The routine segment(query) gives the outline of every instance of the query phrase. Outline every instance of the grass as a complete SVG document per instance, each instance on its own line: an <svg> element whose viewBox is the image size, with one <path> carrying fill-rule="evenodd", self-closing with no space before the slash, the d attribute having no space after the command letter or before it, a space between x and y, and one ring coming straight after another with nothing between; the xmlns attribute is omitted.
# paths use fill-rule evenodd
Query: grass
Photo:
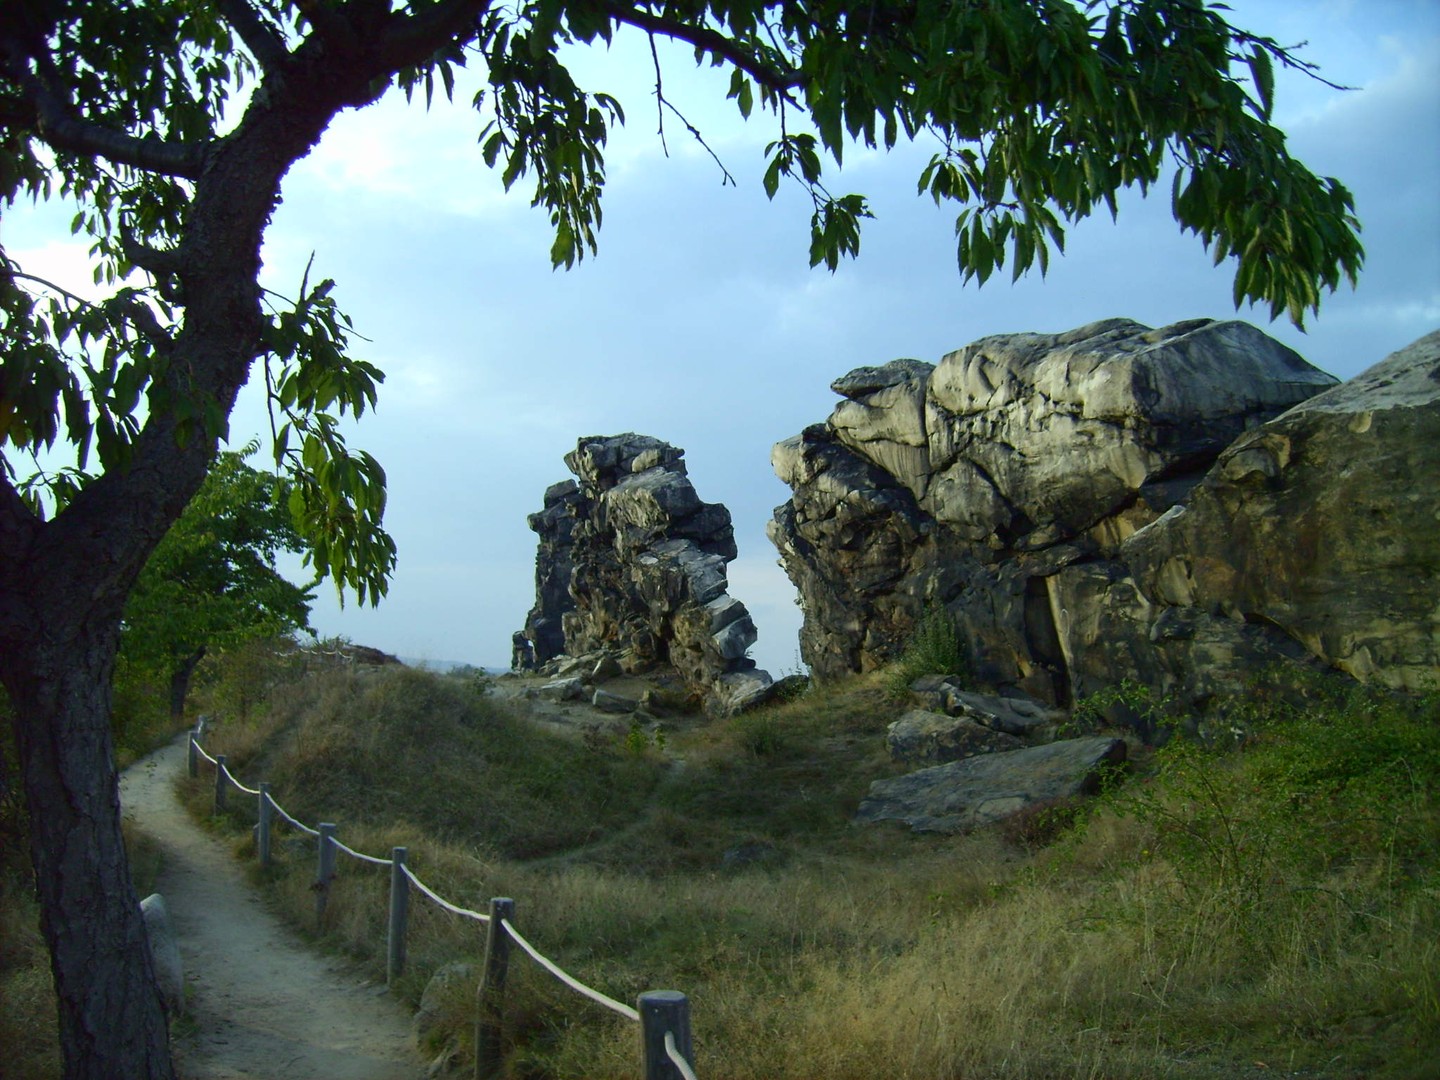
<svg viewBox="0 0 1440 1080"><path fill-rule="evenodd" d="M475 908L495 894L517 899L516 926L565 969L621 1001L652 988L682 988L692 999L699 1074L729 1079L1234 1076L1429 1077L1440 1063L1440 827L1432 793L1440 776L1440 705L1357 693L1247 715L1239 748L1209 749L1185 739L1137 756L1137 778L1096 803L1055 807L1011 827L950 839L848 824L870 780L894 770L883 755L883 730L897 712L885 671L728 721L673 721L661 749L545 731L453 679L417 672L327 674L279 691L261 720L220 726L215 737L248 783L264 776L291 812L339 821L342 840L377 855L404 843L415 872L444 895ZM634 1030L520 959L507 1003L511 1077L631 1077L637 1067ZM336 881L321 940L383 969L385 872L349 864ZM416 1001L431 972L458 959L478 964L482 941L476 928L417 901L402 994ZM310 847L283 848L266 880L298 925L315 934ZM468 1053L471 988L458 989L430 1037L430 1049ZM210 786L200 781L191 796L203 808Z"/></svg>
<svg viewBox="0 0 1440 1080"><path fill-rule="evenodd" d="M243 673L212 672L203 691L218 721L208 742L246 783L269 780L278 801L304 821L335 820L344 843L379 856L403 844L415 873L444 896L476 909L498 894L516 898L516 926L545 953L587 983L623 1001L647 989L679 988L691 996L698 1074L715 1080L1228 1077L1421 1078L1440 1071L1440 703L1352 691L1237 707L1221 726L1228 737L1135 749L1133 778L1097 801L1048 807L1004 827L956 838L849 824L869 781L896 771L883 752L884 727L900 713L888 671L816 688L801 698L733 719L670 718L662 739L635 740L623 728L586 738L537 726L467 680L413 671L318 668L288 654L279 675L251 656ZM212 819L212 780L181 783L193 811L231 841L259 887L313 940L383 971L388 872L342 859L322 927L315 926L312 842L281 835L272 870L255 867L249 800ZM507 999L508 1076L529 1079L632 1077L638 1066L634 1029L517 956ZM28 913L11 888L0 906L0 1044L38 1047L31 1076L44 1076L44 957ZM396 993L415 1004L433 972L457 961L480 962L482 930L413 896L408 968ZM426 1052L469 1055L474 985L460 979L437 1009ZM1197 726L1153 701L1142 710L1158 725Z"/></svg>

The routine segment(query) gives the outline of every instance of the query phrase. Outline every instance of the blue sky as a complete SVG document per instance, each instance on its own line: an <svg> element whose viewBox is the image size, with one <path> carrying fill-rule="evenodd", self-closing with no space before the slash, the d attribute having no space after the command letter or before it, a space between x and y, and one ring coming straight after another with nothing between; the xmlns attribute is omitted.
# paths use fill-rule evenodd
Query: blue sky
<svg viewBox="0 0 1440 1080"><path fill-rule="evenodd" d="M501 665L533 599L535 538L525 525L548 485L568 476L561 459L581 436L636 431L682 446L700 498L730 507L741 556L730 567L730 591L749 606L761 635L752 655L775 675L797 668L799 612L763 526L788 493L769 469L770 445L827 416L835 400L828 383L853 368L907 356L931 361L988 333L1059 330L1118 315L1155 325L1193 317L1243 318L1262 327L1332 374L1348 378L1440 324L1440 2L1431 0L1233 0L1231 22L1288 44L1308 40L1305 52L1345 94L1292 75L1279 79L1277 117L1295 154L1319 174L1338 176L1355 193L1369 258L1359 289L1330 296L1305 335L1260 309L1233 311L1229 264L1214 268L1197 239L1181 235L1169 216L1168 187L1154 199L1124 198L1118 222L1103 216L1071 229L1065 258L1012 286L1003 272L984 287L962 286L955 270L951 214L914 194L927 149L853 155L830 189L867 193L877 218L866 226L860 257L833 274L807 268L808 200L797 188L767 202L760 185L763 145L773 136L762 120L743 125L724 98L725 77L694 71L687 49L663 55L665 89L734 174L739 187L722 187L720 170L671 115L666 122L667 157L658 138L649 51L642 38L571 58L580 85L620 97L629 121L612 139L600 254L569 273L550 270L548 222L520 189L508 196L478 156L476 114L462 104L425 110L396 96L336 122L316 152L292 171L268 237L266 285L293 293L310 253L366 339L356 350L388 372L379 407L349 437L386 465L391 493L387 521L401 552L390 594L377 608L339 607L326 586L314 611L316 629L410 657ZM7 213L2 240L28 270L76 284L88 278L68 229L68 207ZM263 402L251 386L231 423L236 446L265 429Z"/></svg>

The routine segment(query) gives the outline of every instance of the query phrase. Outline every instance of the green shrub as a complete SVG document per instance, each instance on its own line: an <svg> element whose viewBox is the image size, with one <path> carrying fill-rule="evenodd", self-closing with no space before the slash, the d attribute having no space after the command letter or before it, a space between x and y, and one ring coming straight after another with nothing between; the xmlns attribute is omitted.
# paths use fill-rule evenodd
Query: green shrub
<svg viewBox="0 0 1440 1080"><path fill-rule="evenodd" d="M932 674L966 677L969 669L968 658L953 618L944 607L936 605L927 608L891 672L888 689L892 697L902 697L908 693L910 685L917 679Z"/></svg>

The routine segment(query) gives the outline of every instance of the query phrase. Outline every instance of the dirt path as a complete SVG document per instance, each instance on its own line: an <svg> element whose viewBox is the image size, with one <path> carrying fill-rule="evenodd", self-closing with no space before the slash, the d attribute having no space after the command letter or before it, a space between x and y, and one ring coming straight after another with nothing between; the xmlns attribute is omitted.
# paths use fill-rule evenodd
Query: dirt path
<svg viewBox="0 0 1440 1080"><path fill-rule="evenodd" d="M379 986L362 984L343 962L318 956L268 910L243 879L239 866L216 840L203 833L186 817L173 792L173 779L186 764L183 739L130 767L121 779L123 812L159 843L164 860L157 887L166 900L186 971L188 1016L195 1029L177 1040L175 1060L185 1080L413 1080L425 1073L413 1047L406 1011Z"/></svg>

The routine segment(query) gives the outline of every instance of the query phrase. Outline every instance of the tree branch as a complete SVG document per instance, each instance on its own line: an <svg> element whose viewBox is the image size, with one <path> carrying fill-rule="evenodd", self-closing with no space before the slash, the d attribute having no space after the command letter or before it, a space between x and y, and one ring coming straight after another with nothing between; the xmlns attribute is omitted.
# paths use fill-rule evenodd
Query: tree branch
<svg viewBox="0 0 1440 1080"><path fill-rule="evenodd" d="M165 250L152 247L136 241L130 229L122 224L120 235L121 251L128 262L158 277L167 277L178 273L183 269L184 259L177 250Z"/></svg>
<svg viewBox="0 0 1440 1080"><path fill-rule="evenodd" d="M408 15L398 12L389 16L381 39L382 47L381 59L390 72L422 63L446 43L465 44L477 34L479 16L492 7L492 0L447 0Z"/></svg>
<svg viewBox="0 0 1440 1080"><path fill-rule="evenodd" d="M627 6L614 0L605 0L604 8L611 18L646 31L686 42L727 61L782 97L794 101L789 92L802 86L799 73L787 65L782 68L770 66L718 31L707 27L695 26L639 9Z"/></svg>
<svg viewBox="0 0 1440 1080"><path fill-rule="evenodd" d="M222 16L232 27L263 69L267 72L273 72L281 68L289 58L289 53L282 38L267 21L263 19L247 0L217 0L216 6Z"/></svg>
<svg viewBox="0 0 1440 1080"><path fill-rule="evenodd" d="M0 59L23 95L35 108L36 130L40 138L54 148L86 156L99 156L117 164L127 165L144 171L194 180L199 178L205 157L203 147L151 138L139 139L83 119L64 96L43 80L31 69L30 57L18 41L7 36L0 39Z"/></svg>

